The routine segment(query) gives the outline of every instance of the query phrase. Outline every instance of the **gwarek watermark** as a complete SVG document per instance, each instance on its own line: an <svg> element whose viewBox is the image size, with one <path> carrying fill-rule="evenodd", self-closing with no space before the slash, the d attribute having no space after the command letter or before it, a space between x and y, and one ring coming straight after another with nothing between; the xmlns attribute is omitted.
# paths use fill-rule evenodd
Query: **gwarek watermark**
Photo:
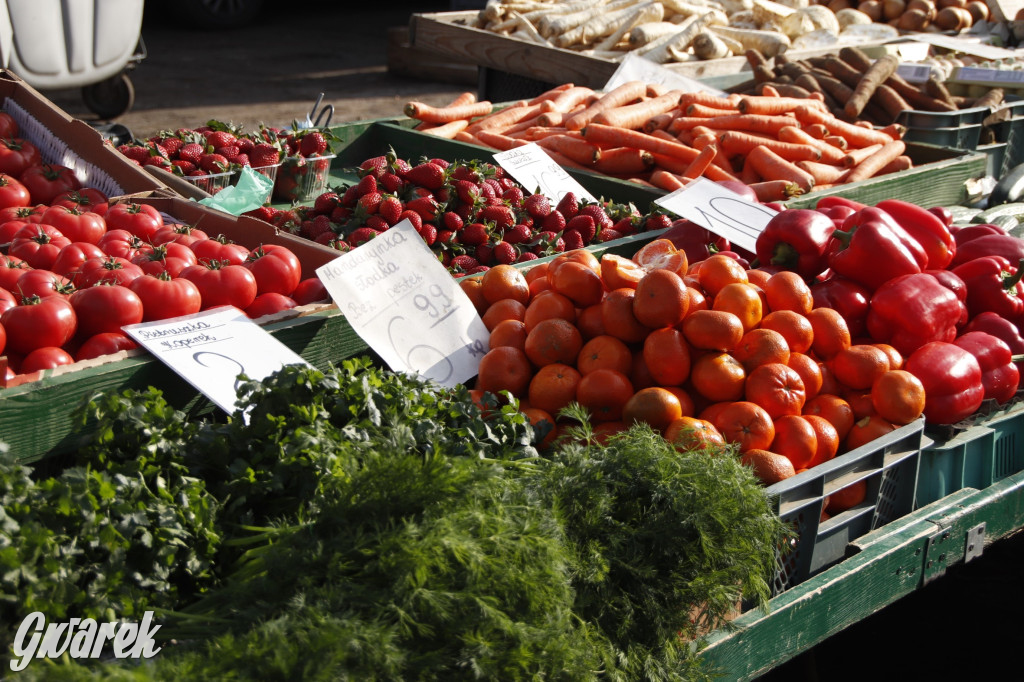
<svg viewBox="0 0 1024 682"><path fill-rule="evenodd" d="M154 636L161 626L152 624L153 611L146 611L141 623L99 622L91 618L72 618L67 622L48 624L43 612L33 612L23 620L17 632L13 647L13 653L17 658L10 661L11 671L22 671L33 658L59 658L66 652L72 659L99 658L108 644L112 647L115 658L151 658L163 648L155 647Z"/></svg>

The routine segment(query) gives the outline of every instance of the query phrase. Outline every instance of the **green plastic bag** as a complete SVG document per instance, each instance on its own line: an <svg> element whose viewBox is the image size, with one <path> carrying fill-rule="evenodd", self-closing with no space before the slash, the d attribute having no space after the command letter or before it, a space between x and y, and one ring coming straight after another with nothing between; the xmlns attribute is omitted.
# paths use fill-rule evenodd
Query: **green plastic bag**
<svg viewBox="0 0 1024 682"><path fill-rule="evenodd" d="M241 169L237 183L223 189L213 196L199 200L198 203L235 216L260 207L268 200L273 186L273 181L268 177L246 166Z"/></svg>

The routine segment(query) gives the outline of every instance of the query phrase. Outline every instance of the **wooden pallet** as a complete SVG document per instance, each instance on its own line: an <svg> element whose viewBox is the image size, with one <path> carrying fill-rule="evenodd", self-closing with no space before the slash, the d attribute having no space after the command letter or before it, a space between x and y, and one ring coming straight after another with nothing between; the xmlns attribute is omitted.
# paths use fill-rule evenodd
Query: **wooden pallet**
<svg viewBox="0 0 1024 682"><path fill-rule="evenodd" d="M389 73L400 76L423 79L432 82L439 82L476 87L478 77L478 68L476 64L463 60L459 61L446 53L440 53L436 50L411 45L408 26L396 26L388 29L387 65Z"/></svg>

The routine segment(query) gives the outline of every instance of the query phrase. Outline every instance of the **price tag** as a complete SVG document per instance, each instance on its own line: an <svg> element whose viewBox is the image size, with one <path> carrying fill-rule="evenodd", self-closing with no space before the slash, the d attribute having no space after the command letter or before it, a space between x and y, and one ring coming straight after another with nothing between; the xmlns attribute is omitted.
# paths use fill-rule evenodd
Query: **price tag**
<svg viewBox="0 0 1024 682"><path fill-rule="evenodd" d="M710 180L699 178L685 187L653 201L669 211L692 221L714 233L726 238L732 243L754 253L757 238L767 224L778 212L764 205L752 203L738 194Z"/></svg>
<svg viewBox="0 0 1024 682"><path fill-rule="evenodd" d="M586 199L589 203L599 201L573 178L542 149L533 142L525 145L494 154L492 158L531 193L540 193L548 197L553 203L557 203L568 192L574 193L576 197Z"/></svg>
<svg viewBox="0 0 1024 682"><path fill-rule="evenodd" d="M923 83L927 82L932 73L932 69L929 65L923 64L904 63L897 66L897 74L908 82L915 83Z"/></svg>
<svg viewBox="0 0 1024 682"><path fill-rule="evenodd" d="M319 268L316 272L354 330L395 371L412 373L450 387L476 376L480 358L486 353L489 333L470 300L406 219L370 241Z"/></svg>
<svg viewBox="0 0 1024 682"><path fill-rule="evenodd" d="M622 59L618 67L603 88L607 92L627 82L634 81L663 85L671 89L677 89L687 92L693 92L702 91L719 96L726 97L725 92L678 73L643 57L628 52Z"/></svg>
<svg viewBox="0 0 1024 682"><path fill-rule="evenodd" d="M224 411L234 414L239 384L238 375L244 373L249 379L258 380L265 378L287 365L308 365L305 360L247 317L244 312L232 306L222 306L191 315L145 323L123 326L123 331L172 369Z"/></svg>

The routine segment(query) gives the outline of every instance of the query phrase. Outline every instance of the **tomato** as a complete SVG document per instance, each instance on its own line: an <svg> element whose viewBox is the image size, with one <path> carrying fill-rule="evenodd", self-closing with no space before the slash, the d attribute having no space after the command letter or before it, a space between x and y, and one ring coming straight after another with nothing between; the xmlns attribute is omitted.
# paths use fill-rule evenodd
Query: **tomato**
<svg viewBox="0 0 1024 682"><path fill-rule="evenodd" d="M23 299L22 304L6 310L0 317L0 323L7 332L7 349L17 353L26 354L37 348L48 346L61 347L72 338L77 327L77 320L75 312L69 300L62 296L51 296L43 298L34 296Z"/></svg>
<svg viewBox="0 0 1024 682"><path fill-rule="evenodd" d="M30 193L32 202L38 204L49 204L58 196L65 192L79 189L81 184L73 170L65 166L54 164L39 163L30 167L18 176L19 181L27 188Z"/></svg>
<svg viewBox="0 0 1024 682"><path fill-rule="evenodd" d="M31 269L22 259L12 256L0 254L0 288L10 291L15 291L15 287L18 279L25 272Z"/></svg>
<svg viewBox="0 0 1024 682"><path fill-rule="evenodd" d="M106 231L106 224L103 217L95 213L65 206L52 206L43 214L41 222L55 227L73 242L85 242L97 244Z"/></svg>
<svg viewBox="0 0 1024 682"><path fill-rule="evenodd" d="M200 240L209 239L209 235L204 231L185 224L171 223L173 224L166 224L155 233L152 239L154 246L171 242L189 245Z"/></svg>
<svg viewBox="0 0 1024 682"><path fill-rule="evenodd" d="M25 374L41 370L52 369L64 365L69 365L75 362L74 358L64 350L58 347L48 346L38 348L28 353L20 363L20 373Z"/></svg>
<svg viewBox="0 0 1024 682"><path fill-rule="evenodd" d="M276 293L287 296L293 292L301 280L301 264L297 256L290 250L285 247L277 245L265 245L252 250L249 254L244 265L251 270L256 278L259 293Z"/></svg>
<svg viewBox="0 0 1024 682"><path fill-rule="evenodd" d="M57 295L67 298L75 289L72 281L66 277L53 271L45 269L31 269L25 271L18 279L12 292L21 298L36 296L42 298Z"/></svg>
<svg viewBox="0 0 1024 682"><path fill-rule="evenodd" d="M51 205L55 206L60 205L94 213L101 216L105 214L108 208L108 197L101 191L95 188L87 187L61 193L54 200Z"/></svg>
<svg viewBox="0 0 1024 682"><path fill-rule="evenodd" d="M4 137L0 142L0 172L15 177L19 177L30 168L42 162L41 155L37 147L29 141L19 138L10 138Z"/></svg>
<svg viewBox="0 0 1024 682"><path fill-rule="evenodd" d="M135 341L122 332L102 332L86 339L78 349L75 355L75 360L80 361L111 354L124 350L129 350L139 347Z"/></svg>
<svg viewBox="0 0 1024 682"><path fill-rule="evenodd" d="M21 220L11 220L0 224L0 243L8 244L12 242L16 234L23 228L28 225L38 225L40 222L29 222Z"/></svg>
<svg viewBox="0 0 1024 682"><path fill-rule="evenodd" d="M50 207L43 204L38 204L34 206L18 207L9 207L0 209L0 224L13 220L17 220L37 223L41 222L42 214Z"/></svg>
<svg viewBox="0 0 1024 682"><path fill-rule="evenodd" d="M104 256L99 258L90 258L83 263L76 281L79 287L86 288L100 283L125 285L134 279L144 274L141 267L124 258L115 256Z"/></svg>
<svg viewBox="0 0 1024 682"><path fill-rule="evenodd" d="M153 246L127 230L121 229L111 229L108 221L108 230L100 240L98 246L108 255L131 260L142 253L149 253L153 251Z"/></svg>
<svg viewBox="0 0 1024 682"><path fill-rule="evenodd" d="M144 309L142 299L129 287L116 284L98 284L87 288L77 290L69 299L78 319L78 333L83 337L89 337L102 332L116 332L121 331L122 326L140 323L143 319Z"/></svg>
<svg viewBox="0 0 1024 682"><path fill-rule="evenodd" d="M222 237L200 240L192 243L190 247L195 253L200 263L214 261L236 265L244 264L249 255L249 249Z"/></svg>
<svg viewBox="0 0 1024 682"><path fill-rule="evenodd" d="M129 286L142 300L144 312L143 321L160 320L199 312L202 305L202 299L199 288L193 281L181 277L172 278L168 273L153 275L145 275L132 281Z"/></svg>
<svg viewBox="0 0 1024 682"><path fill-rule="evenodd" d="M245 312L247 316L253 319L257 319L264 316L273 314L296 307L296 302L292 299L282 294L273 292L262 293L257 295L252 304L245 308Z"/></svg>
<svg viewBox="0 0 1024 682"><path fill-rule="evenodd" d="M202 299L202 310L224 305L231 305L243 310L253 302L257 294L257 284L254 275L242 265L225 264L219 260L186 267L179 277L193 281L199 289Z"/></svg>
<svg viewBox="0 0 1024 682"><path fill-rule="evenodd" d="M301 281L292 293L292 297L298 305L305 305L318 302L326 302L330 300L330 296L322 282L318 277L312 277Z"/></svg>
<svg viewBox="0 0 1024 682"><path fill-rule="evenodd" d="M81 268L85 261L91 258L103 258L107 255L95 244L75 241L61 249L55 261L51 267L52 271L67 278L76 285Z"/></svg>
<svg viewBox="0 0 1024 682"><path fill-rule="evenodd" d="M28 189L14 177L9 175L0 173L0 208L17 207L28 207L30 204L30 195Z"/></svg>
<svg viewBox="0 0 1024 682"><path fill-rule="evenodd" d="M0 289L0 314L1 314L8 309L17 305L17 300L14 294L6 289ZM0 344L0 351L2 351L2 344Z"/></svg>
<svg viewBox="0 0 1024 682"><path fill-rule="evenodd" d="M197 264L198 260L194 252L184 244L173 242L168 242L154 247L153 251L148 253L141 253L131 260L139 266L145 274L155 275L166 271L171 277L177 277L185 267Z"/></svg>
<svg viewBox="0 0 1024 682"><path fill-rule="evenodd" d="M22 259L33 268L50 269L61 249L72 242L55 228L49 225L40 223L26 225L14 235L8 253Z"/></svg>
<svg viewBox="0 0 1024 682"><path fill-rule="evenodd" d="M18 132L18 125L13 116L5 112L0 112L0 138L14 138Z"/></svg>
<svg viewBox="0 0 1024 682"><path fill-rule="evenodd" d="M152 239L158 229L163 226L163 219L158 210L147 204L141 204L133 202L116 203L109 207L104 217L107 223L108 230L125 230L145 241L152 243Z"/></svg>

